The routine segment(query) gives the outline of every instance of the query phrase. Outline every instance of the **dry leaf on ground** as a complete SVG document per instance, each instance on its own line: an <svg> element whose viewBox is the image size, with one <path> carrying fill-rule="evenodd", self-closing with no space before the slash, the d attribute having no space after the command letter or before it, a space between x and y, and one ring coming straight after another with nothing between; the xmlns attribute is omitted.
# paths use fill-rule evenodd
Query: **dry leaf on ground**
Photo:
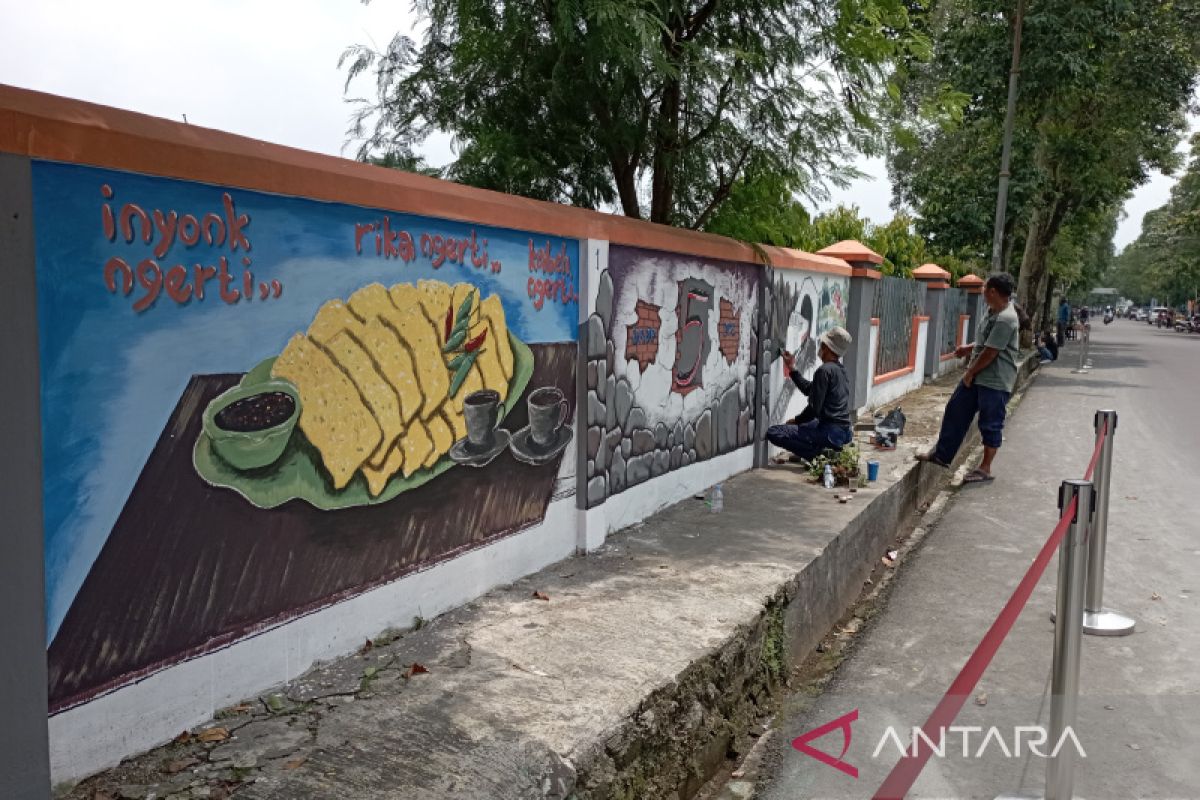
<svg viewBox="0 0 1200 800"><path fill-rule="evenodd" d="M306 762L306 757L300 757L287 762L282 766L286 770L293 770L298 768Z"/></svg>
<svg viewBox="0 0 1200 800"><path fill-rule="evenodd" d="M986 706L988 697L986 692L983 692L975 697L975 704L979 706Z"/></svg>
<svg viewBox="0 0 1200 800"><path fill-rule="evenodd" d="M196 737L200 742L207 743L213 743L223 741L230 738L230 733L225 727L213 727L200 732Z"/></svg>
<svg viewBox="0 0 1200 800"><path fill-rule="evenodd" d="M532 595L533 598L544 601L549 601L550 597L543 592L539 591L534 591Z"/></svg>
<svg viewBox="0 0 1200 800"><path fill-rule="evenodd" d="M1162 599L1160 594L1156 592L1152 592L1151 596L1150 597L1151 600L1160 600Z"/></svg>
<svg viewBox="0 0 1200 800"><path fill-rule="evenodd" d="M185 730L178 735L172 740L172 744L179 745L185 744L191 741L192 735L190 732Z"/></svg>
<svg viewBox="0 0 1200 800"><path fill-rule="evenodd" d="M427 668L421 664L414 661L403 674L403 677L407 679L419 674L425 674L429 672Z"/></svg>

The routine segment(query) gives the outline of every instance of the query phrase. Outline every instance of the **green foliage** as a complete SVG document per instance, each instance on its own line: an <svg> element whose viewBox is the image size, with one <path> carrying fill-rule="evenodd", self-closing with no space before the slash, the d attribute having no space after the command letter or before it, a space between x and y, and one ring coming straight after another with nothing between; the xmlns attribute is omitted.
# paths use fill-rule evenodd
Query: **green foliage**
<svg viewBox="0 0 1200 800"><path fill-rule="evenodd" d="M1172 190L1169 202L1145 215L1139 237L1114 259L1105 280L1110 281L1128 298L1140 303L1147 303L1154 299L1166 304L1177 305L1188 299L1200 298L1200 134L1191 139L1191 158L1186 170Z"/></svg>
<svg viewBox="0 0 1200 800"><path fill-rule="evenodd" d="M1079 287L1098 278L1112 258L1110 229L1123 199L1155 169L1169 171L1178 165L1174 149L1184 128L1184 113L1196 82L1200 10L1195 0L1167 3L1156 0L1113 0L1101 3L1079 3L1072 0L1030 1L1024 22L1019 92L1002 263L1020 276L1020 297L1036 312L1047 303L1056 285ZM916 210L917 228L934 250L956 254L973 263L989 262L1015 3L992 0L948 0L918 20L936 48L930 62L908 64L890 167L898 201ZM948 104L948 111L935 118L918 111Z"/></svg>
<svg viewBox="0 0 1200 800"><path fill-rule="evenodd" d="M911 15L924 13L921 0L516 0L422 0L416 5L429 27L421 43L399 33L383 48L353 45L341 56L348 87L360 74L374 76L374 96L359 99L350 132L362 158L408 159L431 133L441 130L454 136L458 159L443 170L444 177L478 186L592 208L617 206L627 215L701 230L711 225L760 239L764 233L783 237L796 217L795 194L817 197L854 174L848 166L856 152L881 153L883 130L876 122L881 105L894 102L887 81L895 63L916 63L931 50L928 41L909 24ZM717 216L728 202L740 212Z"/></svg>
<svg viewBox="0 0 1200 800"><path fill-rule="evenodd" d="M811 478L820 480L823 476L826 464L830 465L835 478L839 484L844 483L860 475L860 452L857 444L852 443L836 451L826 450L808 463L807 471Z"/></svg>

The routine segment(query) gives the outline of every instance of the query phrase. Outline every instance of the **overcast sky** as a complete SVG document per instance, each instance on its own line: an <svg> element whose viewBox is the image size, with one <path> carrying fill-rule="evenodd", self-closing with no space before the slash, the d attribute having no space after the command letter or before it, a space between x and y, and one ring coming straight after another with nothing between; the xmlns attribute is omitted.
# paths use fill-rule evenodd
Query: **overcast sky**
<svg viewBox="0 0 1200 800"><path fill-rule="evenodd" d="M415 19L408 0L375 0L369 6L353 0L212 0L184 5L161 0L0 0L0 82L179 120L186 114L188 122L323 153L342 154L350 108L343 100L344 75L336 67L339 54L349 44L374 42L383 46L397 30L410 30ZM891 217L890 190L882 160L864 160L858 167L871 176L835 192L827 205L856 204L872 221L885 222ZM1128 201L1116 239L1119 249L1137 236L1144 213L1165 203L1175 179L1156 176ZM452 156L448 137L430 142L426 156L433 163L443 163Z"/></svg>

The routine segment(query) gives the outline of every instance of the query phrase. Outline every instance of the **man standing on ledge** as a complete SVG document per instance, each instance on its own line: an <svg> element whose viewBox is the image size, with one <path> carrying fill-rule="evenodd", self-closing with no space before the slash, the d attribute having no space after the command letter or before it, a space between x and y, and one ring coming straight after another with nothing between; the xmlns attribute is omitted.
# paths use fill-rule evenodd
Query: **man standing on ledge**
<svg viewBox="0 0 1200 800"><path fill-rule="evenodd" d="M769 443L789 451L800 459L811 460L826 450L839 450L854 439L850 425L849 380L844 367L840 360L852 342L852 336L843 327L834 327L820 336L818 353L821 363L810 380L806 380L795 368L795 357L786 351L782 352L783 361L790 377L801 393L808 397L808 404L802 413L790 423L771 426L765 435Z"/></svg>
<svg viewBox="0 0 1200 800"><path fill-rule="evenodd" d="M984 447L984 456L979 466L964 477L963 484L988 482L992 480L992 461L1002 444L1006 407L1016 381L1019 352L1019 319L1011 301L1014 285L1013 277L1007 273L995 273L989 277L985 285L984 298L989 310L975 343L958 347L955 353L959 358L971 356L962 379L945 407L939 438L933 451L915 456L917 460L933 463L948 468L958 452L974 418L978 413L978 425Z"/></svg>

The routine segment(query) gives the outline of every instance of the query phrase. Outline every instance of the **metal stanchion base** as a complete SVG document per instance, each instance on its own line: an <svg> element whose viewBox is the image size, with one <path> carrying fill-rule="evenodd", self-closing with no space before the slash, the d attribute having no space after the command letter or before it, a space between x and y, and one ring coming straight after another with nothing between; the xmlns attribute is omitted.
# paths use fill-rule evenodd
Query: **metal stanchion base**
<svg viewBox="0 0 1200 800"><path fill-rule="evenodd" d="M1110 609L1104 609L1099 612L1091 612L1085 611L1083 617L1083 633L1098 636L1120 636L1129 635L1134 632L1136 624L1135 620ZM1056 612L1052 610L1049 615L1052 622L1056 617Z"/></svg>

